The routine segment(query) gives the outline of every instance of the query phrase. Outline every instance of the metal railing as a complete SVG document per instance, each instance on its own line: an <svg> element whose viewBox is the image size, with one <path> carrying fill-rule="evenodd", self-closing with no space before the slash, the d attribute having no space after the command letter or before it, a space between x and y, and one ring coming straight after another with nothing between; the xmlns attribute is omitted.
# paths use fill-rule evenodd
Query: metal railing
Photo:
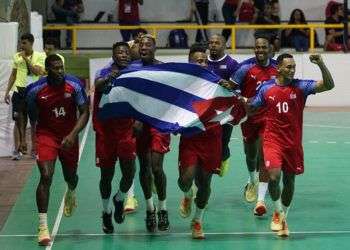
<svg viewBox="0 0 350 250"><path fill-rule="evenodd" d="M88 24L66 25L57 25L53 24L47 25L42 28L45 30L72 30L72 48L73 54L77 54L77 32L80 30L132 30L141 28L152 31L152 35L156 38L159 30L185 29L186 30L209 29L231 29L231 47L232 53L236 53L236 31L244 29L244 30L257 29L309 29L310 52L315 49L315 29L320 28L342 28L345 26L342 24L335 24L313 23L308 24L289 24L267 25L246 24L226 25L222 24L202 25L171 25L164 24L152 25L126 26L122 26L115 24Z"/></svg>

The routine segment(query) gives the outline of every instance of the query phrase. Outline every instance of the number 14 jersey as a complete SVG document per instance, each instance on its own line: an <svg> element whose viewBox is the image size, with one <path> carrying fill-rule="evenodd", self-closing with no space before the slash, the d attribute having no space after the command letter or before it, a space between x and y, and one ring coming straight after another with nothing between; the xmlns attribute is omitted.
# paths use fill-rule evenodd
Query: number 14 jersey
<svg viewBox="0 0 350 250"><path fill-rule="evenodd" d="M47 81L47 77L43 77L38 81L28 86L26 98L28 106L29 114L32 120L34 116L37 123L36 127L37 133L51 135L61 138L67 135L75 126L77 119L77 108L82 105L87 104L88 100L85 92L79 80L72 76L66 75L64 84L56 85L50 85Z"/></svg>

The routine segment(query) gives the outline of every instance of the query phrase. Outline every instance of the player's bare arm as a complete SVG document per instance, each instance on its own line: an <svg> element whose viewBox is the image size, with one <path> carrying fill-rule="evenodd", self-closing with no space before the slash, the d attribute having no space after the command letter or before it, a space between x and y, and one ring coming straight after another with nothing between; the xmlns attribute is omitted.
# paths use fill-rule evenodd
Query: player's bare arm
<svg viewBox="0 0 350 250"><path fill-rule="evenodd" d="M318 93L330 90L334 88L334 81L332 76L330 72L324 62L320 54L312 54L314 55L310 55L310 61L315 64L318 65L321 71L323 79L317 82L316 91L316 93Z"/></svg>
<svg viewBox="0 0 350 250"><path fill-rule="evenodd" d="M28 68L32 74L40 76L43 75L47 74L46 73L45 69L41 67L36 65L32 65L31 62L28 57L25 56L25 52L23 51L22 50L21 55L25 62Z"/></svg>
<svg viewBox="0 0 350 250"><path fill-rule="evenodd" d="M113 70L109 75L105 77L97 78L95 81L95 89L98 91L103 91L103 90L106 86L110 82L112 78L116 78L119 74L119 71L115 70Z"/></svg>
<svg viewBox="0 0 350 250"><path fill-rule="evenodd" d="M89 108L88 104L85 104L78 107L79 111L79 117L75 126L71 132L62 140L62 147L65 148L69 148L73 146L76 141L77 138L79 133L86 125L88 121L89 117Z"/></svg>
<svg viewBox="0 0 350 250"><path fill-rule="evenodd" d="M5 103L10 104L10 97L9 93L13 86L16 78L17 70L18 69L13 68L9 79L7 87L4 98Z"/></svg>

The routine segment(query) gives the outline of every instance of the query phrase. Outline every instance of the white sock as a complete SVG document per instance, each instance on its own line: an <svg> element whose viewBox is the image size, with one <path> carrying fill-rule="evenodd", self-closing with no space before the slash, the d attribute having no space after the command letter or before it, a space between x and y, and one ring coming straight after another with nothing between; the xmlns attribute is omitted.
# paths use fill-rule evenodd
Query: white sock
<svg viewBox="0 0 350 250"><path fill-rule="evenodd" d="M122 192L119 190L118 191L116 195L116 200L119 201L124 201L125 197L126 197L126 193Z"/></svg>
<svg viewBox="0 0 350 250"><path fill-rule="evenodd" d="M282 203L281 204L281 199L279 198L278 200L274 201L275 206L275 210L280 213L283 212Z"/></svg>
<svg viewBox="0 0 350 250"><path fill-rule="evenodd" d="M196 220L200 222L202 222L204 213L204 209L201 209L196 206L196 208L194 216L194 220Z"/></svg>
<svg viewBox="0 0 350 250"><path fill-rule="evenodd" d="M47 227L47 213L41 213L37 214L39 215L39 226L42 227Z"/></svg>
<svg viewBox="0 0 350 250"><path fill-rule="evenodd" d="M153 197L151 197L151 198L146 200L147 210L148 211L152 211L152 213L155 209L153 201Z"/></svg>
<svg viewBox="0 0 350 250"><path fill-rule="evenodd" d="M285 214L285 217L286 219L289 211L290 206L288 206L288 207L282 204L282 207Z"/></svg>
<svg viewBox="0 0 350 250"><path fill-rule="evenodd" d="M109 207L109 203L110 199L108 198L106 199L102 199L102 203L103 211L104 212L109 214L111 211Z"/></svg>
<svg viewBox="0 0 350 250"><path fill-rule="evenodd" d="M193 197L193 190L191 187L190 190L188 192L184 192L184 197L188 199L192 199Z"/></svg>
<svg viewBox="0 0 350 250"><path fill-rule="evenodd" d="M249 174L248 183L250 183L250 184L255 182L256 178L256 172L254 171L249 171Z"/></svg>
<svg viewBox="0 0 350 250"><path fill-rule="evenodd" d="M127 196L132 198L133 196L134 198L134 180L132 184L132 185L128 191L127 194Z"/></svg>
<svg viewBox="0 0 350 250"><path fill-rule="evenodd" d="M158 202L158 207L159 211L162 210L167 210L166 203L166 199L162 201L160 199Z"/></svg>
<svg viewBox="0 0 350 250"><path fill-rule="evenodd" d="M255 171L255 177L254 182L258 182L259 180L259 171Z"/></svg>
<svg viewBox="0 0 350 250"><path fill-rule="evenodd" d="M258 199L256 200L260 201L264 201L265 197L268 187L268 183L263 182L259 182L258 191Z"/></svg>

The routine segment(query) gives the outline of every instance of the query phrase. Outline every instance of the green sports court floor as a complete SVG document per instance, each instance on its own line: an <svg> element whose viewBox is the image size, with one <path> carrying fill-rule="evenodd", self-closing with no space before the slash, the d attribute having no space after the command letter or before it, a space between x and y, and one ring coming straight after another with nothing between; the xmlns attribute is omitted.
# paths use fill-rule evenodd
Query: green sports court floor
<svg viewBox="0 0 350 250"><path fill-rule="evenodd" d="M268 216L262 219L255 218L252 213L253 205L243 201L242 190L247 180L247 174L239 129L235 128L230 145L232 153L230 173L223 178L215 177L212 184L212 193L206 213L204 227L207 239L203 241L191 240L189 227L190 219L182 219L178 214L178 205L181 195L176 183L177 175L178 137L173 137L171 152L166 155L165 168L168 179L168 205L171 227L169 232L151 235L146 232L144 223L145 207L137 177L136 192L139 203L138 212L127 216L124 224L115 226L116 230L115 235L104 235L101 230L101 208L98 187L99 171L94 165L94 134L89 126L86 135L86 142L81 155L79 172L80 180L77 192L78 196L78 208L72 218L61 218L60 208L65 187L59 165L58 165L51 191L49 211L49 222L50 230L55 236L53 245L46 249L150 249L154 250L161 249L244 249L293 250L299 249L316 250L341 250L350 249L350 187L349 183L350 171L350 112L305 112L304 142L306 169L305 174L297 178L295 199L290 211L288 219L291 235L289 239L280 239L268 230L272 208L269 200ZM37 217L35 202L35 191L38 179L38 170L34 167L32 173L28 179L0 234L0 250L31 249L45 249L36 244Z"/></svg>

